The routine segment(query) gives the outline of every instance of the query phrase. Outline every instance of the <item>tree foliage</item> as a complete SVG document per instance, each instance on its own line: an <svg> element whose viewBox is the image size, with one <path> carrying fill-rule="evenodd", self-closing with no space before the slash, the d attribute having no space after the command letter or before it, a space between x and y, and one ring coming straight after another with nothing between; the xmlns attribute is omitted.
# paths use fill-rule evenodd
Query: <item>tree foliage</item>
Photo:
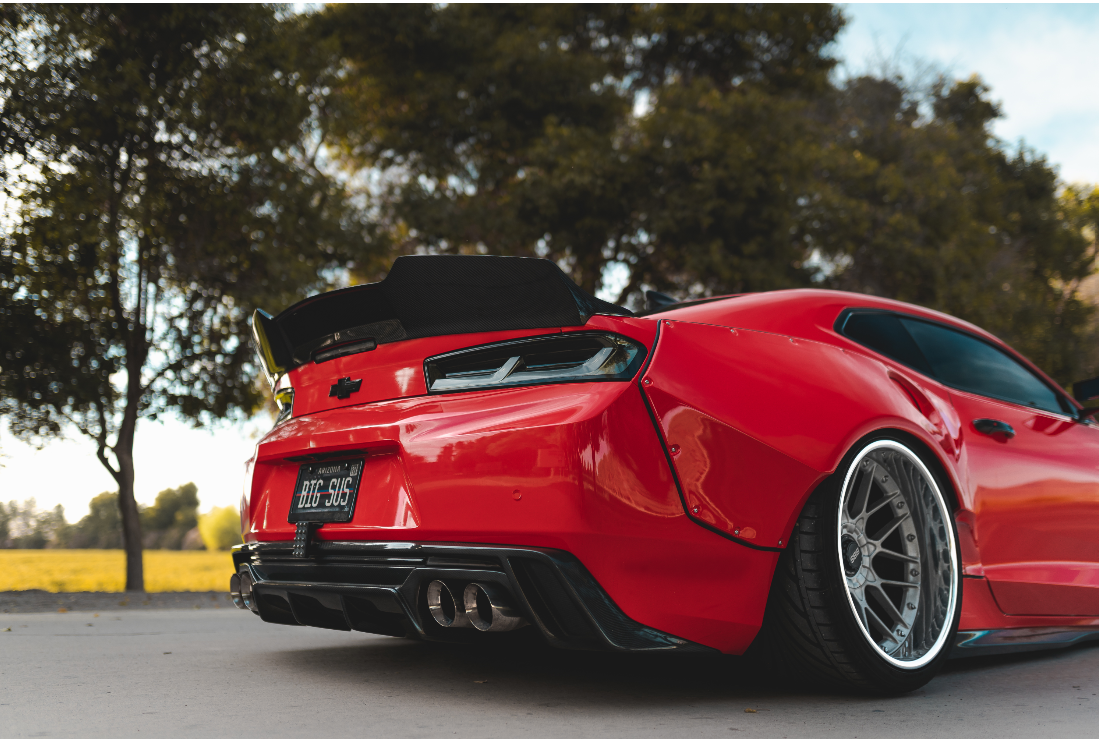
<svg viewBox="0 0 1099 742"><path fill-rule="evenodd" d="M834 139L821 161L821 187L814 193L804 221L804 237L825 255L843 262L842 268L828 278L826 285L913 302L962 317L1004 338L1065 384L1094 368L1090 327L1094 309L1079 293L1081 282L1094 272L1095 245L1085 234L1086 215L1060 198L1057 175L1044 159L1023 148L1013 154L993 138L990 125L1001 113L978 78L952 83L940 79L926 92L905 85L903 79L862 78L849 81L833 98Z"/></svg>
<svg viewBox="0 0 1099 742"><path fill-rule="evenodd" d="M102 492L89 502L89 513L74 524L66 523L63 506L57 505L51 510L40 510L34 498L21 502L0 503L0 548L29 548L118 549L123 547L118 492ZM152 506L138 505L144 540L144 548L159 549L181 549L187 532L197 528L199 501L194 483L187 484L161 491Z"/></svg>
<svg viewBox="0 0 1099 742"><path fill-rule="evenodd" d="M73 525L71 535L66 545L67 548L112 549L123 548L118 492L103 492L93 498L89 504L89 513Z"/></svg>
<svg viewBox="0 0 1099 742"><path fill-rule="evenodd" d="M797 266L805 248L787 233L798 184L811 169L815 153L806 108L810 96L825 86L834 61L823 51L841 26L840 14L830 6L517 6L450 5L442 6L336 6L316 18L319 33L330 33L346 65L331 126L343 143L347 164L376 169L389 206L381 214L398 251L478 251L550 257L570 269L579 284L594 292L609 262L625 267L630 275L619 301L637 295L642 284L705 291L768 289L807 281L808 274Z"/></svg>
<svg viewBox="0 0 1099 742"><path fill-rule="evenodd" d="M950 312L999 333L1065 383L1095 368L1092 307L1079 293L1096 255L1082 196L1062 198L1055 170L1030 150L1012 151L990 131L999 111L979 79L915 86L892 73L837 82L829 47L844 23L833 5L652 5L599 6L334 6L313 18L314 33L330 41L342 72L330 118L346 165L371 173L370 188L383 197L376 216L396 251L483 252L550 257L560 263L590 292L602 288L605 277L624 276L609 299L640 307L643 289L667 290L682 298L820 284L888 296ZM367 263L361 273L368 278L377 267Z"/></svg>
<svg viewBox="0 0 1099 742"><path fill-rule="evenodd" d="M202 539L208 550L226 550L237 544L241 543L240 515L235 507L216 507L199 517L198 526Z"/></svg>
<svg viewBox="0 0 1099 742"><path fill-rule="evenodd" d="M318 168L316 158L321 136L317 124L324 88L307 46L299 43L296 17L281 20L269 6L36 6L7 6L0 16L0 177L15 220L0 244L0 306L5 330L0 337L0 411L24 439L57 434L69 423L95 441L99 459L116 479L128 563L127 589L142 589L140 520L133 494L133 441L138 418L170 412L198 421L255 408L260 398L248 335L247 316L256 305L282 306L322 283L320 272L339 263L340 252L357 241L341 186Z"/></svg>
<svg viewBox="0 0 1099 742"><path fill-rule="evenodd" d="M157 496L153 505L141 510L141 518L145 548L180 549L187 533L197 527L199 502L196 484L188 483L181 486L161 491Z"/></svg>
<svg viewBox="0 0 1099 742"><path fill-rule="evenodd" d="M14 500L5 505L0 501L0 548L35 549L63 546L68 539L70 528L65 520L63 507L59 504L51 510L44 511L38 510L36 499L32 498L20 503Z"/></svg>

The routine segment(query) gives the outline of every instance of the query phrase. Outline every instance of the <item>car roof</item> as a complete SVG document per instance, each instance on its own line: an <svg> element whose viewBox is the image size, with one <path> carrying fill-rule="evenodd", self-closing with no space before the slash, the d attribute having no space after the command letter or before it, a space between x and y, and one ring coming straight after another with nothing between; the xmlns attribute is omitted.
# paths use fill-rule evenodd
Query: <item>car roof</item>
<svg viewBox="0 0 1099 742"><path fill-rule="evenodd" d="M695 304L673 306L662 312L646 313L654 319L671 319L739 327L820 340L826 338L813 336L824 330L830 338L834 323L840 312L849 308L866 308L901 312L956 327L1002 344L999 339L977 326L947 314L908 303L859 293L821 289L787 289L714 298Z"/></svg>
<svg viewBox="0 0 1099 742"><path fill-rule="evenodd" d="M730 296L700 303L670 308L666 311L647 314L652 319L676 320L756 330L833 344L837 343L838 335L834 327L836 319L845 309L866 309L898 312L951 326L982 338L1005 350L1036 372L1055 388L1060 389L1059 385L1034 363L992 334L977 326L953 316L909 303L859 293L820 289L789 289Z"/></svg>

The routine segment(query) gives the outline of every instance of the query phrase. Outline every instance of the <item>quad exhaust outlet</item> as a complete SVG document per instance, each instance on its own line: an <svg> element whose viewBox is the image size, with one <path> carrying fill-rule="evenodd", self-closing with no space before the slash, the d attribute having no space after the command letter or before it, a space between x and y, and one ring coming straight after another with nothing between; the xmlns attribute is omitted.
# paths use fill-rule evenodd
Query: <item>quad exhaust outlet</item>
<svg viewBox="0 0 1099 742"><path fill-rule="evenodd" d="M427 586L427 601L430 612L436 623L443 627L452 628L465 628L471 625L463 606L455 600L448 586L440 580L434 580Z"/></svg>
<svg viewBox="0 0 1099 742"><path fill-rule="evenodd" d="M241 571L240 573L232 575L230 579L230 596L234 604L239 608L244 609L248 609L259 615L259 610L256 604L252 588L252 580L250 575L246 571Z"/></svg>
<svg viewBox="0 0 1099 742"><path fill-rule="evenodd" d="M472 627L483 632L499 632L517 629L527 623L520 613L511 604L506 591L493 584L467 583L461 592L461 601L455 600L454 594L446 584L439 580L434 580L427 586L427 600L429 611L438 625L448 628L465 628Z"/></svg>

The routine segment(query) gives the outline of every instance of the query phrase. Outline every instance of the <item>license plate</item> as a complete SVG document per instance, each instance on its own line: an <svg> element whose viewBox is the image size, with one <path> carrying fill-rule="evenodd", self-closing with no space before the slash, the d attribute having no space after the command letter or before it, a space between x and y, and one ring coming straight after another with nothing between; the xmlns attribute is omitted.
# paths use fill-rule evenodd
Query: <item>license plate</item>
<svg viewBox="0 0 1099 742"><path fill-rule="evenodd" d="M352 518L364 463L362 458L341 461L304 464L300 467L287 522L348 522Z"/></svg>

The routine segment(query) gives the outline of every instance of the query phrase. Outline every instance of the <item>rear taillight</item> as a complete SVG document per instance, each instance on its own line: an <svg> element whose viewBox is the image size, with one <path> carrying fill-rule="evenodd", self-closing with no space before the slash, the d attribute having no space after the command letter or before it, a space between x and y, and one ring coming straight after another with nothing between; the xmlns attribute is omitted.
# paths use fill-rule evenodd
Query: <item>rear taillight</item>
<svg viewBox="0 0 1099 742"><path fill-rule="evenodd" d="M601 381L624 381L633 378L644 359L646 349L637 342L615 335L598 333L576 333L525 339L461 350L430 358L425 361L425 373L429 393L443 393L555 383Z"/></svg>
<svg viewBox="0 0 1099 742"><path fill-rule="evenodd" d="M285 387L275 390L275 402L278 408L278 412L275 423L277 425L290 418L293 414L294 388Z"/></svg>

